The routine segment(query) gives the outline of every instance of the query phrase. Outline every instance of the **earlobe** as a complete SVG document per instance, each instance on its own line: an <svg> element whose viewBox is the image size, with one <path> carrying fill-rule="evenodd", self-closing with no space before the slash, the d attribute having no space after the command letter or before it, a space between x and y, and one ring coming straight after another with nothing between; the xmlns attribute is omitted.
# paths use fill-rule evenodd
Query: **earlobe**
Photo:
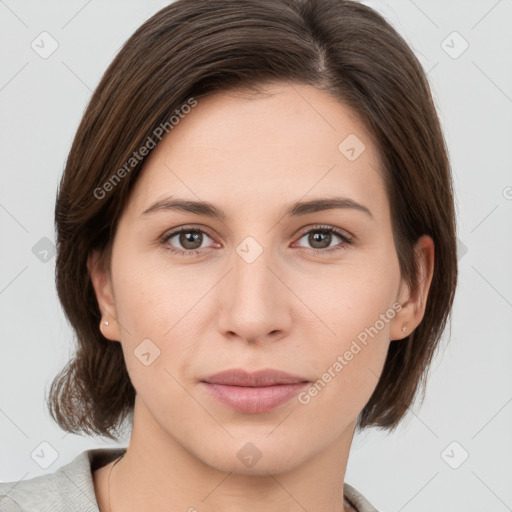
<svg viewBox="0 0 512 512"><path fill-rule="evenodd" d="M89 256L87 262L87 266L92 284L94 289L99 309L102 316L99 327L100 330L105 337L113 341L120 341L120 332L118 324L116 320L116 314L115 303L110 273L105 267L102 261L101 254L95 250Z"/></svg>

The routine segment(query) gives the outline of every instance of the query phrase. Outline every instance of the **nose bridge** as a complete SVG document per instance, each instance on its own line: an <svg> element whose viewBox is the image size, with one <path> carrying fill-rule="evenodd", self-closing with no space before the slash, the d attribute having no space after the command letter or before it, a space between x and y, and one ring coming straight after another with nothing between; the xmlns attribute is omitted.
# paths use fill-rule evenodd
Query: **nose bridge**
<svg viewBox="0 0 512 512"><path fill-rule="evenodd" d="M233 279L234 305L239 305L248 313L254 314L258 311L266 308L271 309L272 303L276 293L278 293L275 286L275 277L269 269L273 264L271 254L272 251L268 248L264 248L252 237L247 237L236 249L233 258L234 269L232 279Z"/></svg>
<svg viewBox="0 0 512 512"><path fill-rule="evenodd" d="M231 331L246 339L257 339L277 330L285 330L289 327L288 310L286 299L283 295L283 286L274 274L277 265L271 249L265 248L252 237L247 237L235 248L231 263L232 270L229 274L222 291L223 296L221 318L219 328L225 332Z"/></svg>

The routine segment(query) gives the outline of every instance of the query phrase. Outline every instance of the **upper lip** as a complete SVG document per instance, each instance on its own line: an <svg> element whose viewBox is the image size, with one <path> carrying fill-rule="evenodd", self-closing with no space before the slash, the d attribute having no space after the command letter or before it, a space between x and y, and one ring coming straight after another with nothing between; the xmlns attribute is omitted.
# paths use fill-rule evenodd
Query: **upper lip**
<svg viewBox="0 0 512 512"><path fill-rule="evenodd" d="M262 387L280 384L290 384L304 382L308 382L307 379L274 369L265 369L252 372L248 372L242 369L229 369L215 374L203 379L204 382L215 384L231 385L235 386Z"/></svg>

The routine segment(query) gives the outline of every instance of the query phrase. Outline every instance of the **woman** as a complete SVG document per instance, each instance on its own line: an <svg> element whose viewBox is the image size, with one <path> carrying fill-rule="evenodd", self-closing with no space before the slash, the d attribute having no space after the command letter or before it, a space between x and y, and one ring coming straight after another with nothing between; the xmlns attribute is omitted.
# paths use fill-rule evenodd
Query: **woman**
<svg viewBox="0 0 512 512"><path fill-rule="evenodd" d="M54 381L49 394L50 413L65 431L115 438L124 425L132 429L127 448L87 450L54 473L25 481L0 485L1 504L12 510L89 510L107 512L143 510L232 511L376 511L375 507L344 479L354 431L374 426L392 430L399 424L420 387L450 313L457 279L455 224L452 185L446 148L426 77L414 54L391 26L373 10L353 1L319 0L177 0L144 23L125 44L103 76L81 121L67 160L56 203L57 252L56 279L59 298L78 339L78 353Z"/></svg>

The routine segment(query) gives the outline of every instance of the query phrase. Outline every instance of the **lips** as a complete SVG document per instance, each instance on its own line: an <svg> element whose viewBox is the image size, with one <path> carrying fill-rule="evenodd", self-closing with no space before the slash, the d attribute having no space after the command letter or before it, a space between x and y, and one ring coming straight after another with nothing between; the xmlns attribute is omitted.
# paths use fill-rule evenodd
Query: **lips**
<svg viewBox="0 0 512 512"><path fill-rule="evenodd" d="M272 369L265 369L250 373L242 369L229 369L203 379L203 381L213 384L219 384L235 386L262 387L284 384L295 384L308 381L307 379L278 370Z"/></svg>
<svg viewBox="0 0 512 512"><path fill-rule="evenodd" d="M208 377L201 381L202 386L221 403L240 412L251 413L262 413L273 409L289 401L301 391L308 383L307 379L278 370L268 369L250 373L240 369L230 369Z"/></svg>

